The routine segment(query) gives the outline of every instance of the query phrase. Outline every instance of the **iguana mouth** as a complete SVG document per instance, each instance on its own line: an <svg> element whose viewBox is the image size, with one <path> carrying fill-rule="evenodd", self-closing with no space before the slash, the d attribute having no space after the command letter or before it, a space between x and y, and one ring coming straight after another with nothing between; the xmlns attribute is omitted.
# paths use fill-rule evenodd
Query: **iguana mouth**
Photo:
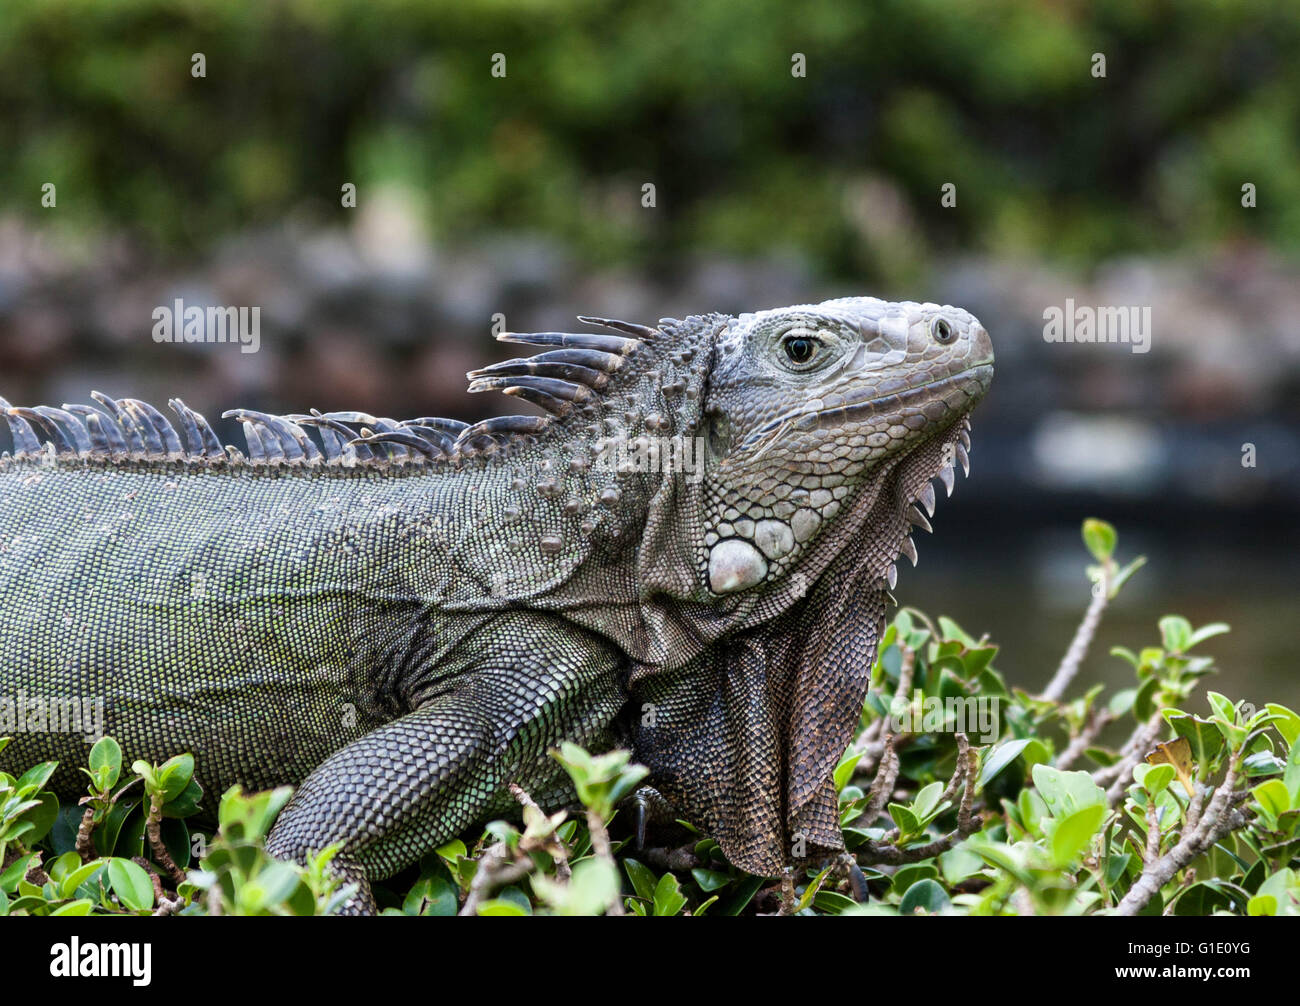
<svg viewBox="0 0 1300 1006"><path fill-rule="evenodd" d="M792 411L775 418L751 434L741 446L741 450L753 450L759 455L775 440L791 429L807 430L825 425L829 419L851 422L885 411L894 411L962 384L975 384L978 388L963 409L955 410L959 415L969 411L991 384L993 373L993 362L981 362L958 372L921 385L860 400L835 395L819 400L822 407Z"/></svg>

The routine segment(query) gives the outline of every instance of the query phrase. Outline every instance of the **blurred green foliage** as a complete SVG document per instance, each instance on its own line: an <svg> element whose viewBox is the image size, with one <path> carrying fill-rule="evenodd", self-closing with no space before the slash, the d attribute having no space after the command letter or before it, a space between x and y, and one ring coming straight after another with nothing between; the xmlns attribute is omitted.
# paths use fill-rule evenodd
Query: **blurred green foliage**
<svg viewBox="0 0 1300 1006"><path fill-rule="evenodd" d="M439 242L506 230L557 234L584 260L654 266L693 251L799 255L820 271L905 279L931 252L957 249L1091 261L1125 251L1162 250L1251 236L1294 251L1300 241L1300 14L1292 0L1074 3L1042 0L886 0L876 3L680 0L663 3L541 0L201 2L197 0L22 0L7 3L0 24L0 178L7 210L38 218L42 183L58 185L57 226L70 230L125 228L168 253L200 250L228 231L291 219L349 222L339 200L342 183L355 182L360 204L388 186L400 186ZM1241 209L1241 185L1258 186L1259 210ZM940 185L957 185L957 207L940 207ZM657 208L641 207L641 185L657 186ZM1093 52L1105 53L1107 77L1091 76ZM207 77L190 76L195 51L206 55ZM807 77L791 76L792 54L806 55ZM491 76L492 55L507 58L507 77Z"/></svg>

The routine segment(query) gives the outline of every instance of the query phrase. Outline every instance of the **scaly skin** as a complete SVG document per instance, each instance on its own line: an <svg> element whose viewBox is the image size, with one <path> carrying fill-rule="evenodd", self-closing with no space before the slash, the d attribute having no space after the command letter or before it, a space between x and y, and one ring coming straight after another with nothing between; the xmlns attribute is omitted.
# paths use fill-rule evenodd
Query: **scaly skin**
<svg viewBox="0 0 1300 1006"><path fill-rule="evenodd" d="M712 831L734 863L760 874L841 849L830 773L857 723L899 550L912 554L913 499L933 508L929 479L965 462L967 414L992 380L992 346L978 322L961 309L857 298L745 315L663 319L658 328L603 322L621 335L505 335L548 351L471 374L471 390L501 389L544 406L548 419L515 417L466 426L439 419L400 424L352 413L282 418L243 413L249 456L220 448L203 419L176 402L179 432L143 403L102 399L103 410L0 409L14 432L15 454L0 461L0 696L103 698L106 730L133 760L193 751L209 811L226 787L298 786L269 840L272 852L291 858L342 840L339 870L361 888L351 910L374 910L367 881L392 874L463 830L510 807L506 783L517 782L544 803L568 798L548 749L566 738L596 749L630 743L676 811ZM0 763L7 770L55 757L57 791L75 794L89 742L81 733L25 732L20 723ZM703 472L606 463L612 447L675 438L702 445Z"/></svg>

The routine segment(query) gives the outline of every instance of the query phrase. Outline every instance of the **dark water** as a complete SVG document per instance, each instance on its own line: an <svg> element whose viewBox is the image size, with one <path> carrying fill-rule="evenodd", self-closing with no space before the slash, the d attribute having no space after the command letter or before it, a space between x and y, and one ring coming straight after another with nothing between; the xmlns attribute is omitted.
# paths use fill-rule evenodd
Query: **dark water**
<svg viewBox="0 0 1300 1006"><path fill-rule="evenodd" d="M1300 554L1295 525L1274 513L1187 515L1172 506L1158 513L1113 505L1122 561L1143 553L1149 562L1128 581L1108 609L1071 694L1080 694L1097 681L1107 684L1108 694L1135 681L1131 666L1108 653L1117 644L1134 650L1161 643L1156 621L1164 614L1182 614L1196 626L1217 621L1227 622L1233 631L1206 641L1193 652L1214 655L1221 673L1207 678L1191 700L1190 711L1206 713L1205 688L1261 706L1271 700L1300 710L1300 646L1300 587L1296 558ZM1016 511L986 503L966 506L956 498L939 503L934 535L916 534L921 563L915 570L903 559L895 597L932 615L946 614L975 636L985 632L1002 647L995 664L1010 684L1037 691L1048 682L1068 645L1090 598L1084 569L1091 560L1080 539L1079 527L1084 516L1109 516L1100 500L1085 506L1062 505L1060 514Z"/></svg>

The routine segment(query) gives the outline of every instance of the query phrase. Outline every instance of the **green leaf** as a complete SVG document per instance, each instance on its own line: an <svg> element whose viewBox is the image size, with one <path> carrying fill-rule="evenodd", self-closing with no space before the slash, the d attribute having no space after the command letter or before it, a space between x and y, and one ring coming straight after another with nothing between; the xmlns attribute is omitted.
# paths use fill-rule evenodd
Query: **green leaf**
<svg viewBox="0 0 1300 1006"><path fill-rule="evenodd" d="M1117 533L1112 525L1102 520L1094 518L1088 518L1083 522L1082 529L1083 540L1088 550L1098 562L1104 563L1112 556L1117 543Z"/></svg>
<svg viewBox="0 0 1300 1006"><path fill-rule="evenodd" d="M708 893L720 889L730 882L731 876L724 872L697 868L693 868L691 873L697 884L703 892Z"/></svg>
<svg viewBox="0 0 1300 1006"><path fill-rule="evenodd" d="M1134 717L1140 722L1148 720L1155 711L1156 694L1161 687L1160 679L1153 675L1145 680L1139 687L1135 695L1132 710Z"/></svg>
<svg viewBox="0 0 1300 1006"><path fill-rule="evenodd" d="M933 879L923 879L912 885L903 896L899 909L900 915L913 915L919 910L932 914L936 914L949 907L951 903L942 886Z"/></svg>
<svg viewBox="0 0 1300 1006"><path fill-rule="evenodd" d="M679 883L674 875L670 872L663 875L656 886L653 896L653 915L657 917L667 917L676 916L686 904L687 898L681 893Z"/></svg>
<svg viewBox="0 0 1300 1006"><path fill-rule="evenodd" d="M1238 912L1247 910L1250 898L1249 894L1239 886L1215 877L1211 879L1190 884L1179 896L1173 911L1173 916L1208 916L1221 909Z"/></svg>
<svg viewBox="0 0 1300 1006"><path fill-rule="evenodd" d="M938 621L939 627L945 641L950 641L954 640L962 644L963 648L970 649L977 646L977 641L967 633L953 620L945 616L939 616Z"/></svg>
<svg viewBox="0 0 1300 1006"><path fill-rule="evenodd" d="M1275 900L1277 913L1290 916L1300 914L1300 881L1296 872L1290 868L1284 867L1271 874L1260 886L1255 894L1262 896L1272 896Z"/></svg>
<svg viewBox="0 0 1300 1006"><path fill-rule="evenodd" d="M101 789L109 789L116 784L120 776L122 761L122 753L120 747L114 738L106 736L98 740L93 746L89 754L88 763Z"/></svg>
<svg viewBox="0 0 1300 1006"><path fill-rule="evenodd" d="M52 916L88 916L91 912L94 906L94 902L89 899L81 899L64 904L53 910L50 914Z"/></svg>
<svg viewBox="0 0 1300 1006"><path fill-rule="evenodd" d="M156 776L154 768L148 761L142 760L137 760L132 763L131 769L134 774L144 780L147 788L152 788L156 787Z"/></svg>
<svg viewBox="0 0 1300 1006"><path fill-rule="evenodd" d="M1054 817L1063 818L1083 808L1096 805L1107 806L1105 792L1092 779L1090 773L1083 771L1062 771L1050 766L1041 764L1034 766L1032 776L1035 785Z"/></svg>
<svg viewBox="0 0 1300 1006"><path fill-rule="evenodd" d="M813 901L813 907L816 911L831 915L838 915L856 907L856 903L850 898L837 892L824 890L819 890Z"/></svg>
<svg viewBox="0 0 1300 1006"><path fill-rule="evenodd" d="M107 872L109 883L123 905L134 911L145 911L151 909L154 903L154 892L152 883L147 872L129 859L113 858L108 863Z"/></svg>
<svg viewBox="0 0 1300 1006"><path fill-rule="evenodd" d="M160 831L163 844L179 869L184 870L188 868L192 852L192 843L189 828L185 821L163 817L160 826Z"/></svg>
<svg viewBox="0 0 1300 1006"><path fill-rule="evenodd" d="M33 792L39 791L44 786L58 766L58 761L47 761L34 766L18 778L14 789L19 792L30 786Z"/></svg>
<svg viewBox="0 0 1300 1006"><path fill-rule="evenodd" d="M1117 691L1108 704L1108 710L1115 717L1120 717L1132 710L1136 699L1137 689L1133 688L1129 688Z"/></svg>
<svg viewBox="0 0 1300 1006"><path fill-rule="evenodd" d="M1199 643L1214 636L1230 632L1230 626L1225 623L1211 623L1193 631L1188 638L1186 649L1190 649Z"/></svg>
<svg viewBox="0 0 1300 1006"><path fill-rule="evenodd" d="M443 873L439 872L421 877L408 893L403 902L403 913L407 915L442 917L456 916L458 907L457 888Z"/></svg>
<svg viewBox="0 0 1300 1006"><path fill-rule="evenodd" d="M941 854L938 858L944 881L950 885L958 884L983 870L985 866L983 859L963 846L959 846Z"/></svg>
<svg viewBox="0 0 1300 1006"><path fill-rule="evenodd" d="M1131 853L1116 854L1112 853L1107 863L1106 878L1107 886L1113 888L1124 874L1134 858Z"/></svg>
<svg viewBox="0 0 1300 1006"><path fill-rule="evenodd" d="M978 786L983 787L1004 769L1018 758L1033 738L1023 738L1016 740L1011 740L986 753L978 781Z"/></svg>
<svg viewBox="0 0 1300 1006"><path fill-rule="evenodd" d="M264 904L269 907L280 904L290 897L301 882L301 868L291 862L273 861L258 873L256 879L262 890L264 898Z"/></svg>
<svg viewBox="0 0 1300 1006"><path fill-rule="evenodd" d="M467 847L463 841L457 839L447 843L435 850L438 856L450 865L454 865L457 860L468 855Z"/></svg>
<svg viewBox="0 0 1300 1006"><path fill-rule="evenodd" d="M1210 764L1223 747L1223 737L1212 721L1173 710L1165 710L1164 717L1178 735L1187 738L1192 750L1192 757L1198 768L1202 769Z"/></svg>
<svg viewBox="0 0 1300 1006"><path fill-rule="evenodd" d="M1108 811L1106 804L1085 806L1058 821L1051 836L1051 851L1053 864L1058 867L1065 867L1075 862L1097 833Z"/></svg>
<svg viewBox="0 0 1300 1006"><path fill-rule="evenodd" d="M721 906L718 914L726 916L738 916L766 882L766 878L754 876L744 876L732 886L733 892Z"/></svg>
<svg viewBox="0 0 1300 1006"><path fill-rule="evenodd" d="M124 823L133 811L139 807L139 802L128 799L120 799L111 806L104 819L92 835L96 851L105 856L113 854L118 837Z"/></svg>
<svg viewBox="0 0 1300 1006"><path fill-rule="evenodd" d="M1192 635L1192 627L1186 618L1176 615L1166 615L1161 618L1158 623L1162 636L1163 647L1168 653L1183 654L1189 646Z"/></svg>
<svg viewBox="0 0 1300 1006"><path fill-rule="evenodd" d="M0 873L0 891L11 894L15 892L18 884L26 875L37 856L37 852L31 852L19 857Z"/></svg>
<svg viewBox="0 0 1300 1006"><path fill-rule="evenodd" d="M1294 746L1300 735L1300 715L1287 707L1276 703L1266 703L1266 709L1276 717L1273 724L1275 729L1279 732L1289 745Z"/></svg>
<svg viewBox="0 0 1300 1006"><path fill-rule="evenodd" d="M1108 596L1113 599L1121 588L1134 573L1148 562L1146 556L1140 555L1119 570L1113 575Z"/></svg>
<svg viewBox="0 0 1300 1006"><path fill-rule="evenodd" d="M1129 649L1122 646L1115 646L1111 648L1110 653L1113 656L1119 657L1130 663L1135 670L1141 665L1138 656Z"/></svg>
<svg viewBox="0 0 1300 1006"><path fill-rule="evenodd" d="M859 753L844 758L837 766L834 772L834 784L837 792L842 791L852 777L854 769L863 755Z"/></svg>
<svg viewBox="0 0 1300 1006"><path fill-rule="evenodd" d="M1229 724L1234 724L1237 718L1234 704L1225 696L1214 691L1207 691L1207 698L1215 714Z"/></svg>
<svg viewBox="0 0 1300 1006"><path fill-rule="evenodd" d="M940 798L945 788L943 783L936 781L923 787L916 795L912 804L912 809L917 818L924 821L930 817L938 806Z"/></svg>
<svg viewBox="0 0 1300 1006"><path fill-rule="evenodd" d="M56 855L75 850L76 839L84 812L83 807L65 801L61 803L57 818L48 836L49 843Z"/></svg>
<svg viewBox="0 0 1300 1006"><path fill-rule="evenodd" d="M87 882L91 877L104 867L106 861L102 858L93 860L66 873L60 883L60 893L63 898L71 898L82 884Z"/></svg>
<svg viewBox="0 0 1300 1006"><path fill-rule="evenodd" d="M57 797L49 791L40 791L22 815L23 821L32 825L23 836L23 844L30 845L43 839L50 831L58 818L59 804Z"/></svg>
<svg viewBox="0 0 1300 1006"><path fill-rule="evenodd" d="M516 917L521 916L528 916L529 912L521 905L516 902L499 898L483 901L477 908L477 915L487 917L510 916Z"/></svg>
<svg viewBox="0 0 1300 1006"><path fill-rule="evenodd" d="M1154 797L1165 790L1177 775L1175 767L1170 764L1149 765L1144 763L1138 763L1134 768L1134 778L1142 786L1149 796Z"/></svg>
<svg viewBox="0 0 1300 1006"><path fill-rule="evenodd" d="M57 857L54 861L46 864L46 873L53 881L59 881L71 870L78 868L81 864L80 856L73 850Z"/></svg>
<svg viewBox="0 0 1300 1006"><path fill-rule="evenodd" d="M1291 795L1283 780L1270 779L1254 787L1251 791L1265 813L1274 821L1282 814L1292 809Z"/></svg>
<svg viewBox="0 0 1300 1006"><path fill-rule="evenodd" d="M916 863L901 865L892 877L891 889L894 894L903 895L911 886L923 879L937 879L940 875L939 871L932 859Z"/></svg>
<svg viewBox="0 0 1300 1006"><path fill-rule="evenodd" d="M169 802L182 794L189 784L193 776L195 764L192 754L181 754L169 759L160 766L157 773L157 781L162 788L163 802Z"/></svg>
<svg viewBox="0 0 1300 1006"><path fill-rule="evenodd" d="M197 779L191 778L183 790L164 804L162 810L163 818L183 818L193 815L198 811L200 802L203 796L203 790Z"/></svg>
<svg viewBox="0 0 1300 1006"><path fill-rule="evenodd" d="M922 825L910 808L900 804L892 803L888 805L888 810L903 839L919 834L922 830Z"/></svg>
<svg viewBox="0 0 1300 1006"><path fill-rule="evenodd" d="M818 873L814 879L809 882L795 907L795 914L807 910L811 905L832 867L828 866Z"/></svg>
<svg viewBox="0 0 1300 1006"><path fill-rule="evenodd" d="M658 879L653 871L635 859L629 858L623 858L622 863L637 896L648 901L653 901Z"/></svg>
<svg viewBox="0 0 1300 1006"><path fill-rule="evenodd" d="M1284 771L1282 780L1291 797L1292 806L1300 806L1300 743L1292 742L1290 748Z"/></svg>

